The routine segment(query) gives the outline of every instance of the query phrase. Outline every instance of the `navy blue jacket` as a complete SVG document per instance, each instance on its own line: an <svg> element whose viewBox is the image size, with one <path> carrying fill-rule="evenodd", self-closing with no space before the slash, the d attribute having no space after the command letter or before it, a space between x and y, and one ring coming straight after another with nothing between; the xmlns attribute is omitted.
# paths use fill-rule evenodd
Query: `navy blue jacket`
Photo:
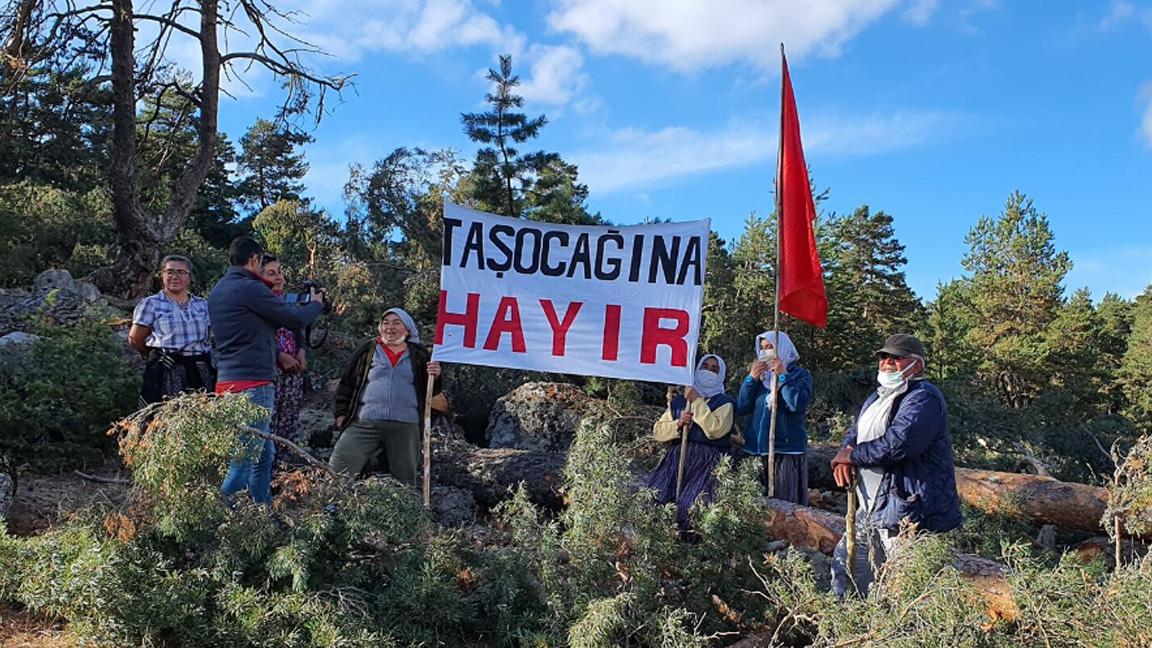
<svg viewBox="0 0 1152 648"><path fill-rule="evenodd" d="M811 401L813 389L813 378L807 370L793 363L781 377L777 391L777 425L775 443L775 452L802 453L807 451L808 441L805 422L806 411ZM744 453L756 455L767 455L772 411L766 406L770 391L761 381L748 374L743 382L736 398L735 413L740 416L752 415L746 423Z"/></svg>
<svg viewBox="0 0 1152 648"><path fill-rule="evenodd" d="M857 421L848 433L843 445L853 445L851 459L856 466L882 468L884 476L879 486L873 511L874 520L881 528L896 530L905 518L925 531L944 532L959 526L962 521L953 460L945 401L940 389L925 380L911 381L907 392L896 399L885 435L877 439L857 444ZM879 397L874 391L865 402L862 411Z"/></svg>
<svg viewBox="0 0 1152 648"><path fill-rule="evenodd" d="M274 381L276 377L276 363L277 351L274 334L277 328L301 329L309 325L321 314L323 307L318 301L305 305L287 304L274 294L260 278L241 267L232 266L208 296L209 316L213 324L218 382L245 381Z"/></svg>
<svg viewBox="0 0 1152 648"><path fill-rule="evenodd" d="M689 429L688 442L705 444L724 449L731 449L731 429L718 439L709 439L699 424L693 422ZM688 403L684 395L677 395L669 402L669 409L673 420L679 419ZM733 403L733 399L725 393L719 393L708 398L707 402L709 409L714 412L727 404ZM679 444L679 441L669 441L668 445Z"/></svg>

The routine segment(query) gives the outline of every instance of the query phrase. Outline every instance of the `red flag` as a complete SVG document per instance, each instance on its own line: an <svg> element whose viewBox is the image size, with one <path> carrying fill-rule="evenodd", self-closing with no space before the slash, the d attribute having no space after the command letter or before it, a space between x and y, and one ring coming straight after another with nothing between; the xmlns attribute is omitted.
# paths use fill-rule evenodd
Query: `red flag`
<svg viewBox="0 0 1152 648"><path fill-rule="evenodd" d="M802 147L799 120L786 60L782 49L782 98L779 164L777 182L780 245L779 274L780 288L778 305L780 310L794 317L820 327L827 325L827 298L815 239L814 226L816 213Z"/></svg>

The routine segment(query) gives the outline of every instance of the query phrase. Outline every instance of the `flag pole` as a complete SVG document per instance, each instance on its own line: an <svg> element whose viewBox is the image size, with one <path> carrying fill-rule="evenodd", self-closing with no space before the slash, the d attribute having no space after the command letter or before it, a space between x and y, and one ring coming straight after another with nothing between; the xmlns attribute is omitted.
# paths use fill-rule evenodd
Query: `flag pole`
<svg viewBox="0 0 1152 648"><path fill-rule="evenodd" d="M775 197L777 220L774 283L774 316L773 323L775 356L779 359L779 325L780 315L782 228L782 211L781 188L784 115L784 85L782 79L781 90L781 126L778 141L778 157L775 187ZM771 375L771 413L769 435L768 476L768 497L775 497L775 444L777 421L777 399L778 379L773 368ZM783 76L784 56L784 44L780 44Z"/></svg>

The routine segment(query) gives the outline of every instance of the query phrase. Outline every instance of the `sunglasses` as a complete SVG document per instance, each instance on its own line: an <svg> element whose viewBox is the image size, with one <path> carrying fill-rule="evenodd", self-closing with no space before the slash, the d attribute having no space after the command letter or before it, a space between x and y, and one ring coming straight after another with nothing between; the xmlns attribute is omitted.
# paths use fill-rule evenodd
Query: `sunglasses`
<svg viewBox="0 0 1152 648"><path fill-rule="evenodd" d="M897 355L892 354L885 352L881 352L877 354L878 359L883 360L902 360L907 358L909 356Z"/></svg>

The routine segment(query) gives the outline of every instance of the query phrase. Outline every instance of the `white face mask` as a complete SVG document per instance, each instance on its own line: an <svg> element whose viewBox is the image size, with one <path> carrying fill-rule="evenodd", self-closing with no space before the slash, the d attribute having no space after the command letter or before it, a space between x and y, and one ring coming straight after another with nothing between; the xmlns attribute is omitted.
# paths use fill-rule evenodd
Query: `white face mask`
<svg viewBox="0 0 1152 648"><path fill-rule="evenodd" d="M915 369L915 362L903 370L892 372L878 371L877 376L877 381L881 387L892 389L897 388L904 384L907 380L905 372Z"/></svg>
<svg viewBox="0 0 1152 648"><path fill-rule="evenodd" d="M765 349L761 349L758 354L758 360L765 362L770 362L776 358L776 352L774 348L767 348Z"/></svg>
<svg viewBox="0 0 1152 648"><path fill-rule="evenodd" d="M701 386L712 387L719 385L720 377L718 373L702 368L695 371L695 382Z"/></svg>

